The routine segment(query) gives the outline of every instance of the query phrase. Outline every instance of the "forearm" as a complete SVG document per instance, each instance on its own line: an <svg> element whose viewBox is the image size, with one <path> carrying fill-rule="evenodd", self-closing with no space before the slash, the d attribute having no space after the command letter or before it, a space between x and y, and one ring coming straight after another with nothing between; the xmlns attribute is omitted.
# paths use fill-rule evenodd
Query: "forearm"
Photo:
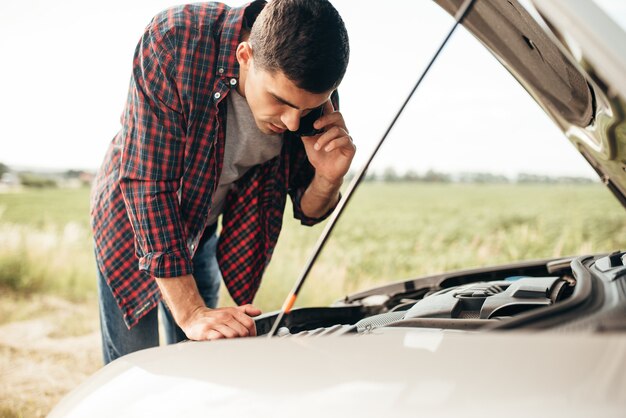
<svg viewBox="0 0 626 418"><path fill-rule="evenodd" d="M333 182L316 175L315 176L302 196L300 203L303 213L307 216L313 218L317 218L322 216L328 212L328 210L336 205L339 199L339 192L343 179L341 179L337 182Z"/></svg>
<svg viewBox="0 0 626 418"><path fill-rule="evenodd" d="M205 308L206 306L199 292L194 277L191 274L172 278L156 278L157 283L165 301L173 316L177 324L182 327L187 323L197 309Z"/></svg>

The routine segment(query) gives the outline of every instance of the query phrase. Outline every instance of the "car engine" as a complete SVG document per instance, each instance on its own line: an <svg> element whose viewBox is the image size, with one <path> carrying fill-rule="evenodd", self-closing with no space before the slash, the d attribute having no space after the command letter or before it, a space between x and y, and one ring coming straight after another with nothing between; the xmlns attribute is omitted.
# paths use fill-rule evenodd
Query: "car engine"
<svg viewBox="0 0 626 418"><path fill-rule="evenodd" d="M606 256L592 256L521 263L513 265L462 271L400 282L348 296L329 307L296 309L284 317L276 336L281 338L350 334L367 334L380 327L398 327L448 329L468 331L529 328L544 329L559 327L568 322L575 322L581 311L588 311L598 305L597 300L613 294L626 293L626 279L625 252L616 252ZM623 324L623 312L611 312L611 303L604 303L605 317L599 323ZM258 335L267 334L277 314L271 313L256 319Z"/></svg>

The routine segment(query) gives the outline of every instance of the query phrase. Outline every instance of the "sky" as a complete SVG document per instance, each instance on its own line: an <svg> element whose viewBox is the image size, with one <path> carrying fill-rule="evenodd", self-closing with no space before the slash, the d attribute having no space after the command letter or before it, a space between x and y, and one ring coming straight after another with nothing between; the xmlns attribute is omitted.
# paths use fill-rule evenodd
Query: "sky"
<svg viewBox="0 0 626 418"><path fill-rule="evenodd" d="M27 2L0 2L0 36L2 95L0 102L0 162L16 167L59 169L97 169L111 140L120 127L119 122L126 97L134 48L150 18L163 9L181 3L174 0L112 0L105 2L66 0L50 1L34 0ZM512 176L520 172L555 175L593 176L593 172L556 127L511 75L463 28L459 28L423 83L372 164L372 169L379 171L387 167L424 172L431 169L453 173L486 171ZM361 168L419 75L453 23L452 18L430 0L331 0L344 19L350 37L351 53L349 68L340 88L342 112L357 148L353 169ZM619 0L596 0L610 10L615 20L626 26L626 2ZM227 3L237 6L246 2L235 0Z"/></svg>

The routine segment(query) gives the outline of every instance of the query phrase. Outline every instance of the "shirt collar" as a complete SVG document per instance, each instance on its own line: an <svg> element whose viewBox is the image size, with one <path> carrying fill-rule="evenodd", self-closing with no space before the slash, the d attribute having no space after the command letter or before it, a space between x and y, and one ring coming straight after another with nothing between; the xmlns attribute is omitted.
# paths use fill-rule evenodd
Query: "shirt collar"
<svg viewBox="0 0 626 418"><path fill-rule="evenodd" d="M236 50L238 46L242 29L244 25L244 13L249 6L255 3L266 3L258 0L240 7L230 9L227 14L220 34L220 50L215 71L217 76L224 77L230 77L239 78L239 65L236 58Z"/></svg>

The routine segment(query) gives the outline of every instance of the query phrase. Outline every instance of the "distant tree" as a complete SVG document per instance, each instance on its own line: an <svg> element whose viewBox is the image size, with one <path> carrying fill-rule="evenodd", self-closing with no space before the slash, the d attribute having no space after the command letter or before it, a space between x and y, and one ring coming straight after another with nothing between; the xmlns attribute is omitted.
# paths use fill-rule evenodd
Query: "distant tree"
<svg viewBox="0 0 626 418"><path fill-rule="evenodd" d="M449 174L441 173L431 169L426 172L426 173L423 178L423 181L428 182L430 182L447 183L451 181L451 178Z"/></svg>
<svg viewBox="0 0 626 418"><path fill-rule="evenodd" d="M26 173L19 173L20 182L23 186L27 187L38 188L44 188L57 187L57 183L54 179L45 177L41 175L26 172Z"/></svg>
<svg viewBox="0 0 626 418"><path fill-rule="evenodd" d="M363 181L367 182L371 182L379 180L378 179L377 174L374 172L367 172Z"/></svg>
<svg viewBox="0 0 626 418"><path fill-rule="evenodd" d="M594 179L585 177L555 176L556 177L526 173L519 173L517 177L517 183L536 183L559 184L588 184L593 183L599 181Z"/></svg>
<svg viewBox="0 0 626 418"><path fill-rule="evenodd" d="M410 182L420 181L421 179L418 173L414 170L410 169L404 174L403 179L404 180Z"/></svg>
<svg viewBox="0 0 626 418"><path fill-rule="evenodd" d="M10 168L6 165L5 164L0 162L0 177L4 174L10 171Z"/></svg>
<svg viewBox="0 0 626 418"><path fill-rule="evenodd" d="M558 183L571 184L590 184L598 181L591 178L584 177L580 177L560 176L562 177L557 177L556 180Z"/></svg>
<svg viewBox="0 0 626 418"><path fill-rule="evenodd" d="M527 173L519 173L517 177L517 182L520 183L541 183L545 182L545 179L538 175Z"/></svg>
<svg viewBox="0 0 626 418"><path fill-rule="evenodd" d="M385 182L396 182L400 180L400 177L397 172L393 167L388 167L383 171L382 176L382 180Z"/></svg>
<svg viewBox="0 0 626 418"><path fill-rule="evenodd" d="M83 171L70 169L71 170L67 170L64 174L64 177L70 179L75 178L79 178Z"/></svg>
<svg viewBox="0 0 626 418"><path fill-rule="evenodd" d="M511 181L505 176L500 174L496 174L487 172L466 172L459 175L459 182L466 183L508 183Z"/></svg>

